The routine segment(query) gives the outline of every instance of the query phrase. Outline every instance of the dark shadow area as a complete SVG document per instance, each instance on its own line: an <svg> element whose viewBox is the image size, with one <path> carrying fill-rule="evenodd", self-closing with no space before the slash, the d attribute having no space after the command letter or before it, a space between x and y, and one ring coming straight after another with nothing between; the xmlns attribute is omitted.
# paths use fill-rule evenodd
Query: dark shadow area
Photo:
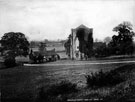
<svg viewBox="0 0 135 102"><path fill-rule="evenodd" d="M87 32L87 29L81 28L77 30L77 35L79 42L79 50L82 54L83 53L89 57L91 57L92 53L93 43L92 32L91 34L88 30Z"/></svg>

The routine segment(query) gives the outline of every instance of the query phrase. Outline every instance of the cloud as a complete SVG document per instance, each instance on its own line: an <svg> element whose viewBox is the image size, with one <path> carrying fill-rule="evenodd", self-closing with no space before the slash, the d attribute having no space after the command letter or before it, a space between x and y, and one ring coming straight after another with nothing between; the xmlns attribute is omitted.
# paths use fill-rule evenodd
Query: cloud
<svg viewBox="0 0 135 102"><path fill-rule="evenodd" d="M103 39L106 36L110 36L113 34L112 30L115 26L124 21L130 21L135 26L135 22L133 18L135 17L134 8L135 10L135 1L131 0L127 1L124 0L120 1L111 1L113 0L105 1L99 0L93 1L95 0L87 1L89 0L84 1L80 0L79 1L73 0L65 1L55 0L57 1L51 0L52 1L46 0L0 0L0 31L0 36L5 33L11 31L19 31L25 33L31 39L45 39L43 38L50 39L66 39L71 32L71 28L75 28L81 24L85 24L86 26L91 27L94 29L94 34L93 34L95 38Z"/></svg>

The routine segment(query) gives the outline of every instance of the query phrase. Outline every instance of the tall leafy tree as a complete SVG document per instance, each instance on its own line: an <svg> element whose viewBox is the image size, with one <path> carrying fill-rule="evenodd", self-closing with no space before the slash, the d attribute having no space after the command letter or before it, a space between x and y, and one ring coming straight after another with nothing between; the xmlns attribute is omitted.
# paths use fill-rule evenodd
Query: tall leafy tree
<svg viewBox="0 0 135 102"><path fill-rule="evenodd" d="M8 32L10 33L5 33L4 36L2 36L1 42L3 49L10 52L9 55L9 57L13 57L14 58L19 55L24 55L25 57L28 53L29 49L29 43L27 39L23 33L17 32Z"/></svg>
<svg viewBox="0 0 135 102"><path fill-rule="evenodd" d="M64 45L66 52L66 53L70 58L70 52L71 40L71 36L70 34L67 40Z"/></svg>
<svg viewBox="0 0 135 102"><path fill-rule="evenodd" d="M114 51L112 52L115 54L132 54L134 49L133 48L133 39L134 33L132 27L133 27L131 23L126 21L127 22L124 22L113 28L113 31L118 32L118 35L114 35L112 38L112 40L109 45L113 48Z"/></svg>

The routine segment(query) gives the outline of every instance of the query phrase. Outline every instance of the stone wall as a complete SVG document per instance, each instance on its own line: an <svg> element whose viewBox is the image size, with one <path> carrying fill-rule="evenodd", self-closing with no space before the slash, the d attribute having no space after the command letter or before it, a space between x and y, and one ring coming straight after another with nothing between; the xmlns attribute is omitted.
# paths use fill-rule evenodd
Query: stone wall
<svg viewBox="0 0 135 102"><path fill-rule="evenodd" d="M86 59L91 56L93 45L93 29L91 28L89 28L83 25L80 25L80 26L74 29L71 29L71 36L70 38L71 42L70 55L71 59L78 59L78 60L82 59Z"/></svg>

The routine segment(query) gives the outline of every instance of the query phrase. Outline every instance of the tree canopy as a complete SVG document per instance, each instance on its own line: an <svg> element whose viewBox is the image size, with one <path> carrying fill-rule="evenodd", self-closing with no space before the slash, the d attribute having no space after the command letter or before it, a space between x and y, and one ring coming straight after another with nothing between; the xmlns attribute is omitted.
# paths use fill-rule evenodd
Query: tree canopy
<svg viewBox="0 0 135 102"><path fill-rule="evenodd" d="M113 54L132 54L134 49L133 48L133 40L134 32L131 30L133 30L132 27L133 27L131 23L129 22L124 22L122 23L117 26L113 28L113 31L118 32L118 35L114 35L112 38L112 40L109 44L109 45L112 49L113 50Z"/></svg>
<svg viewBox="0 0 135 102"><path fill-rule="evenodd" d="M4 50L8 50L12 52L13 55L14 53L14 56L23 55L24 55L24 56L28 54L29 48L29 43L27 39L23 33L17 32L7 32L9 33L5 33L3 37L2 35L1 42L2 46Z"/></svg>

